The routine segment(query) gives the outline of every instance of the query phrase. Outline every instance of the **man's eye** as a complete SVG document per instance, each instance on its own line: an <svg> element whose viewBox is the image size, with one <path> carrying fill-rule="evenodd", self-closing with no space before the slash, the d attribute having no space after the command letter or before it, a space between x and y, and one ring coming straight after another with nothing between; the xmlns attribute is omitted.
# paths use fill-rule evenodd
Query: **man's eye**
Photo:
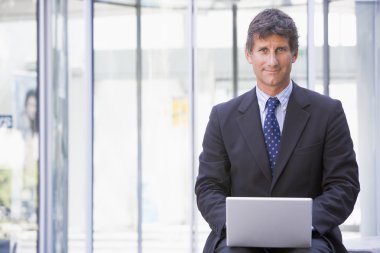
<svg viewBox="0 0 380 253"><path fill-rule="evenodd" d="M267 53L268 51L268 49L267 48L263 48L259 50L260 52Z"/></svg>

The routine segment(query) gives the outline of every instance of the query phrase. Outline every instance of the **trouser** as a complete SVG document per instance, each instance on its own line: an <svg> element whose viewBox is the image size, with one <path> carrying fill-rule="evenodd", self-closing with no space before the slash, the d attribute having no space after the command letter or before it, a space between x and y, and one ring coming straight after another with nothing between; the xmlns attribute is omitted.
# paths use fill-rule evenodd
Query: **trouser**
<svg viewBox="0 0 380 253"><path fill-rule="evenodd" d="M296 248L298 249L292 248L259 248L237 247L228 247L226 244L226 239L221 240L218 244L216 248L215 253L331 253L333 252L328 242L322 238L312 238L312 244L311 248Z"/></svg>

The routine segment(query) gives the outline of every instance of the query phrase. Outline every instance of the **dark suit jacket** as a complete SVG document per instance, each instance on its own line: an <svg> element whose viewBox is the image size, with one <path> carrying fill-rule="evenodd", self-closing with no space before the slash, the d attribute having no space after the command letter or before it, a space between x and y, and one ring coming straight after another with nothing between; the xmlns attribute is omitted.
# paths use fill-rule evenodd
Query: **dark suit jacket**
<svg viewBox="0 0 380 253"><path fill-rule="evenodd" d="M341 234L338 226L345 221L352 211L359 191L358 168L346 118L340 101L335 100L298 86L293 82L293 90L289 99L282 132L280 150L274 174L272 178L265 146L259 108L255 88L244 94L225 103L217 105L212 109L204 137L203 150L199 158L199 174L196 181L195 190L199 210L212 229L205 246L204 253L214 252L215 246L224 236L225 226L225 196L286 197L311 197L313 201L313 217L312 224L319 234L331 241L334 245L337 253L346 252L342 242Z"/></svg>

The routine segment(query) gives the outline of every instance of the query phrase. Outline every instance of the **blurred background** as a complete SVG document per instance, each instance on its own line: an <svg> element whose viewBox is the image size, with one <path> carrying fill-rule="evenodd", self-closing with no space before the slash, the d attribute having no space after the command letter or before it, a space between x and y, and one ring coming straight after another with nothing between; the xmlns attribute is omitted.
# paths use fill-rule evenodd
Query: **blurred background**
<svg viewBox="0 0 380 253"><path fill-rule="evenodd" d="M380 234L380 137L380 1L256 0L102 0L95 1L63 0L0 0L0 253L67 252L71 253L166 252L201 252L210 229L197 211L193 190L204 131L212 105L229 99L253 88L256 81L243 53L248 26L253 17L264 8L278 7L295 19L300 35L299 57L293 68L292 79L300 85L341 100L347 116L359 163L362 190L354 212L342 226L344 240Z"/></svg>

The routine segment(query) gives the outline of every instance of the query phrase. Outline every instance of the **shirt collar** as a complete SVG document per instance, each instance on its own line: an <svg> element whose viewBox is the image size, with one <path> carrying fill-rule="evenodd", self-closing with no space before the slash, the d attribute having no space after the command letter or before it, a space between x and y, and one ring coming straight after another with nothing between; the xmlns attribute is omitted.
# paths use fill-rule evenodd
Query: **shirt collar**
<svg viewBox="0 0 380 253"><path fill-rule="evenodd" d="M288 86L282 91L278 94L275 96L279 99L281 108L285 111L288 103L291 92L292 92L293 86L292 80L290 80L290 82ZM256 93L260 110L263 113L265 110L266 103L267 101L270 96L264 92L256 85Z"/></svg>

